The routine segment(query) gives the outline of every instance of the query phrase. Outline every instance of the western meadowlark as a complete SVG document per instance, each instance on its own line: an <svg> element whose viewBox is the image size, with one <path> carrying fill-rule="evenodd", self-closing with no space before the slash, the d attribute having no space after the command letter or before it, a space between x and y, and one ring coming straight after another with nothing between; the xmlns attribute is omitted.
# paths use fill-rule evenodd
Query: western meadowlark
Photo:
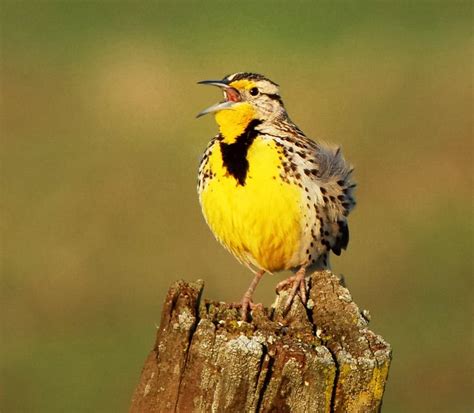
<svg viewBox="0 0 474 413"><path fill-rule="evenodd" d="M351 175L352 169L345 161L339 148L311 140L290 120L280 96L278 85L260 74L238 72L217 81L203 81L198 83L221 87L225 100L201 112L198 116L214 112L220 133L211 140L200 162L198 177L199 200L207 223L218 240L242 263L256 274L242 300L242 315L245 320L249 308L253 306L252 295L263 274L292 269L296 274L276 286L292 284L288 307L298 291L304 303L306 299L305 273L309 271L328 268L330 250L338 255L347 247L349 236L347 216L355 204Z"/></svg>

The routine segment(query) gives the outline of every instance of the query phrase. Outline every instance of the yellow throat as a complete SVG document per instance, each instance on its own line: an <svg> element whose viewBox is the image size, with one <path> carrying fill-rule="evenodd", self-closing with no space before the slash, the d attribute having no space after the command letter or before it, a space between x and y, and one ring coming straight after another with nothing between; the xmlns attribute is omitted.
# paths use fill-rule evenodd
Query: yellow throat
<svg viewBox="0 0 474 413"><path fill-rule="evenodd" d="M227 110L222 110L215 113L215 119L219 127L220 132L223 137L224 142L229 143L234 143L237 138L243 133L255 116L255 110L248 102L242 102Z"/></svg>

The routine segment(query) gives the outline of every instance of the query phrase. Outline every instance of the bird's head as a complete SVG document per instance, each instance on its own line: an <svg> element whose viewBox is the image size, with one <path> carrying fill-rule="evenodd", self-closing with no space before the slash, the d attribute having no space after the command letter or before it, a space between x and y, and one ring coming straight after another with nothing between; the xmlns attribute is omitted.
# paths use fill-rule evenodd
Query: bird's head
<svg viewBox="0 0 474 413"><path fill-rule="evenodd" d="M198 114L199 117L208 113L215 113L216 121L220 127L222 135L229 140L241 134L252 120L257 120L263 123L272 121L276 118L286 115L285 109L279 93L278 85L262 75L251 73L239 72L234 74L226 76L221 80L209 80L198 82L201 84L217 86L222 89L224 96L224 100L206 109Z"/></svg>

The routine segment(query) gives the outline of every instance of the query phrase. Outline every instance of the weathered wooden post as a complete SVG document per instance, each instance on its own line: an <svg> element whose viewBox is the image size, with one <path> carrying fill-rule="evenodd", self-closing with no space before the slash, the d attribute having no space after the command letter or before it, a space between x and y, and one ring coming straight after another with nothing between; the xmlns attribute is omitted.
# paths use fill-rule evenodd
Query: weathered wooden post
<svg viewBox="0 0 474 413"><path fill-rule="evenodd" d="M305 308L299 299L295 299L288 313L283 317L282 309L289 292L281 291L271 309L255 308L251 322L241 321L238 310L225 303L200 300L204 282L186 283L180 280L170 288L164 306L155 344L145 363L130 409L130 413L178 412L379 412L391 359L390 345L368 329L368 316L361 312L338 277L329 271L313 273L309 280L310 298Z"/></svg>

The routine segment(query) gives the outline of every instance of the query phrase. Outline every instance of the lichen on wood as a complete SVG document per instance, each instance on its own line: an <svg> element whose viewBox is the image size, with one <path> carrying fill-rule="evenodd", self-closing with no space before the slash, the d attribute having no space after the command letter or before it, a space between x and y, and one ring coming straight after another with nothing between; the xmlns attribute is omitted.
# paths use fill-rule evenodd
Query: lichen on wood
<svg viewBox="0 0 474 413"><path fill-rule="evenodd" d="M201 300L204 282L187 283L179 280L170 289L166 298L154 347L147 359L133 397L130 412L333 412L379 412L391 359L390 345L368 329L368 317L359 310L339 278L327 270L313 273L308 279L309 299L305 307L297 297L285 315L284 308L289 292L284 290L279 293L272 308L268 309L258 306L253 309L251 322L242 321L238 309L226 303Z"/></svg>

